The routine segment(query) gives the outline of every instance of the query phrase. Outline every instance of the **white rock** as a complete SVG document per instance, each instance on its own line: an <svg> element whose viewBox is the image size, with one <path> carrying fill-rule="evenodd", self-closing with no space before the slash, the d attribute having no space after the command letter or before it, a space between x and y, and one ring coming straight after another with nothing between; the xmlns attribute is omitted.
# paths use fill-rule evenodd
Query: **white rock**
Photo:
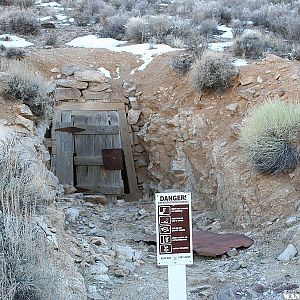
<svg viewBox="0 0 300 300"><path fill-rule="evenodd" d="M296 256L297 252L297 250L293 244L289 244L286 248L286 249L276 258L280 261L286 262L291 260L292 258Z"/></svg>
<svg viewBox="0 0 300 300"><path fill-rule="evenodd" d="M136 97L129 97L129 101L131 106L133 109L137 109L137 110L139 109L139 105Z"/></svg>
<svg viewBox="0 0 300 300"><path fill-rule="evenodd" d="M130 109L128 112L128 123L131 125L133 125L137 123L141 114L141 111L139 110L134 109Z"/></svg>
<svg viewBox="0 0 300 300"><path fill-rule="evenodd" d="M289 227L295 225L297 222L297 217L295 216L290 216L286 221L286 225Z"/></svg>
<svg viewBox="0 0 300 300"><path fill-rule="evenodd" d="M226 110L234 112L236 112L240 105L238 104L240 103L233 103L229 104L226 108Z"/></svg>
<svg viewBox="0 0 300 300"><path fill-rule="evenodd" d="M80 211L79 213L79 209L71 207L72 208L68 208L66 211L66 216L68 221L70 222L74 222L78 219Z"/></svg>

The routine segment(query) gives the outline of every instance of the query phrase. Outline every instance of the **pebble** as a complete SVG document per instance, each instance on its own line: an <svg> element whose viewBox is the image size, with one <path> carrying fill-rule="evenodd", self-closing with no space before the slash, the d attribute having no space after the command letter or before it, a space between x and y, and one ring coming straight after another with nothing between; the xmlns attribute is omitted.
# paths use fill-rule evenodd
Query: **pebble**
<svg viewBox="0 0 300 300"><path fill-rule="evenodd" d="M227 253L228 256L232 257L238 255L239 252L238 251L236 248L231 248L233 249L230 249Z"/></svg>

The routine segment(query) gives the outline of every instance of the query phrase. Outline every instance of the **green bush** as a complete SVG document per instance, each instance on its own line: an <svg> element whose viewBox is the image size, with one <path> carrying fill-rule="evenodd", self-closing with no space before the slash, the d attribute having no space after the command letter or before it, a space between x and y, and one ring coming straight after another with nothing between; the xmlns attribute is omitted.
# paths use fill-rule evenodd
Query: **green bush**
<svg viewBox="0 0 300 300"><path fill-rule="evenodd" d="M254 107L249 113L242 127L240 141L248 159L255 167L260 172L267 174L272 174L282 172L292 172L298 164L299 160L299 151L298 146L300 119L300 102L292 102L286 103L278 99L269 100L263 103Z"/></svg>
<svg viewBox="0 0 300 300"><path fill-rule="evenodd" d="M202 92L207 91L223 91L230 87L233 84L234 80L238 74L238 70L223 54L212 52L204 52L202 57L197 59L194 63L192 67L192 82L198 91Z"/></svg>
<svg viewBox="0 0 300 300"><path fill-rule="evenodd" d="M2 68L8 75L7 81L8 87L3 91L2 96L4 100L14 101L18 101L27 105L28 105L31 110L36 117L38 117L39 121L44 121L48 122L51 118L53 110L53 101L48 95L49 85L47 81L41 74L37 73L33 67L22 61L10 61L5 64L3 64Z"/></svg>

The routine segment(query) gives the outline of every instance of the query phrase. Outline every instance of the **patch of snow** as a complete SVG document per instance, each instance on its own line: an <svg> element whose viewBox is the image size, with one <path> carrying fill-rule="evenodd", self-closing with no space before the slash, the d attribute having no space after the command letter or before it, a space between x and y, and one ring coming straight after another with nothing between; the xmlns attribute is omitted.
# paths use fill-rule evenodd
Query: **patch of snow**
<svg viewBox="0 0 300 300"><path fill-rule="evenodd" d="M38 21L42 22L45 21L53 19L52 18L52 16L48 16L44 17L38 18Z"/></svg>
<svg viewBox="0 0 300 300"><path fill-rule="evenodd" d="M113 78L115 79L119 79L120 77L120 69L118 66L116 70L117 77Z"/></svg>
<svg viewBox="0 0 300 300"><path fill-rule="evenodd" d="M58 14L56 15L55 16L58 21L66 21L68 18L69 17L64 15Z"/></svg>
<svg viewBox="0 0 300 300"><path fill-rule="evenodd" d="M73 47L96 48L101 48L106 49L117 52L128 52L137 55L141 56L141 59L145 62L141 66L135 69L140 71L144 70L148 64L152 61L154 56L162 54L168 52L173 51L184 50L182 49L173 48L167 45L161 44L156 45L154 49L152 45L147 43L143 44L137 44L133 45L121 46L127 43L126 41L119 41L114 39L108 38L98 38L94 35L89 35L87 36L79 37L65 44Z"/></svg>
<svg viewBox="0 0 300 300"><path fill-rule="evenodd" d="M242 59L238 59L236 60L232 63L236 66L243 66L248 65L248 62L246 60Z"/></svg>
<svg viewBox="0 0 300 300"><path fill-rule="evenodd" d="M76 20L74 18L70 18L69 21L70 22L72 23Z"/></svg>
<svg viewBox="0 0 300 300"><path fill-rule="evenodd" d="M220 38L233 39L233 37L232 28L228 27L225 25L221 25L217 27L218 30L223 31L225 32L223 34L219 36Z"/></svg>
<svg viewBox="0 0 300 300"><path fill-rule="evenodd" d="M86 35L88 36L79 37L74 39L66 44L66 45L74 47L93 48L101 48L111 50L120 45L127 43L128 42L122 41L118 41L114 39L108 38L98 38L94 35Z"/></svg>
<svg viewBox="0 0 300 300"><path fill-rule="evenodd" d="M57 2L49 2L43 3L40 1L35 2L36 5L40 7L62 7L62 5Z"/></svg>
<svg viewBox="0 0 300 300"><path fill-rule="evenodd" d="M216 51L220 52L224 51L224 48L229 47L231 47L233 44L233 42L217 42L215 43L210 43L208 47L210 49L214 51Z"/></svg>
<svg viewBox="0 0 300 300"><path fill-rule="evenodd" d="M27 41L23 38L21 38L17 36L8 34L3 34L5 35L0 35L0 45L2 45L6 47L7 48L15 48L26 47L34 45L33 43Z"/></svg>
<svg viewBox="0 0 300 300"><path fill-rule="evenodd" d="M104 68L105 67L101 67L97 69L106 77L111 78L111 76L110 71Z"/></svg>

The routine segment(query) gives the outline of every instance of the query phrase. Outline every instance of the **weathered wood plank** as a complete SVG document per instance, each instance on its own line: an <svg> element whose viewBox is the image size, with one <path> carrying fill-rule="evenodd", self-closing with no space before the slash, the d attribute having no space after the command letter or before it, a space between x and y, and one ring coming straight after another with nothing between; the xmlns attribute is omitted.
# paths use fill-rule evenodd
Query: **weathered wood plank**
<svg viewBox="0 0 300 300"><path fill-rule="evenodd" d="M82 185L78 185L75 187L82 189L86 189L88 193L99 193L108 195L110 194L114 195L113 194L121 195L123 192L122 187L118 186L110 186L104 185L106 186Z"/></svg>
<svg viewBox="0 0 300 300"><path fill-rule="evenodd" d="M56 167L55 165L56 175L61 183L64 184L74 185L73 161L74 148L73 137L71 133L57 131L56 134ZM72 124L70 121L70 127Z"/></svg>
<svg viewBox="0 0 300 300"><path fill-rule="evenodd" d="M76 126L73 127L78 128L85 130L83 131L74 131L73 134L80 135L93 135L97 134L101 135L112 134L119 134L119 129L117 125L92 125L82 124L78 122L76 122ZM68 128L69 125L68 124L63 122L59 123L57 121L56 126L60 125L60 128Z"/></svg>
<svg viewBox="0 0 300 300"><path fill-rule="evenodd" d="M124 104L122 103L106 103L90 102L78 103L74 103L62 102L62 103L58 105L56 109L60 110L64 110L83 111L111 111L115 110L116 111L124 108Z"/></svg>
<svg viewBox="0 0 300 300"><path fill-rule="evenodd" d="M122 172L117 170L112 172L112 184L114 185L118 185L122 187L124 190L124 187L122 177ZM111 126L115 126L119 127L120 126L119 121L119 116L117 112L111 111L110 111L108 115ZM112 136L114 135L109 136L109 137L111 141L111 147L112 149L116 148L117 149L121 148L121 137L120 135L121 134Z"/></svg>
<svg viewBox="0 0 300 300"><path fill-rule="evenodd" d="M139 200L140 196L140 192L138 189L137 181L134 162L133 157L131 146L131 143L129 134L128 125L125 112L124 103L122 109L118 110L120 131L122 143L122 147L124 151L125 164L127 173L129 188L130 189L129 200L134 201L135 201Z"/></svg>
<svg viewBox="0 0 300 300"><path fill-rule="evenodd" d="M102 156L75 156L74 158L74 162L75 166L103 166L103 161Z"/></svg>

